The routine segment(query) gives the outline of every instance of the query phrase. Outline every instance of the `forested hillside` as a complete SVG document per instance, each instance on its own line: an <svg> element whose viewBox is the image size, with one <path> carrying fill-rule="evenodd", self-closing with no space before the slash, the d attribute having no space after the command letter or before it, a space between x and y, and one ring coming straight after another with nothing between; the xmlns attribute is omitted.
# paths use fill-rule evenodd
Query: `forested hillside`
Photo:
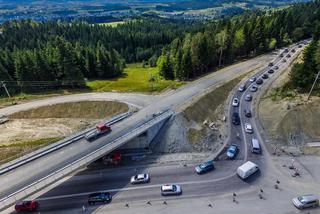
<svg viewBox="0 0 320 214"><path fill-rule="evenodd" d="M82 86L84 83L84 78L95 79L108 79L121 75L126 62L135 62L145 60L152 58L155 63L161 52L161 48L186 32L190 32L194 27L194 31L200 30L188 22L157 19L151 17L137 19L120 26L116 28L82 23L43 22L39 23L32 21L16 21L4 23L1 27L0 44L0 77L2 81L11 81L9 85L17 86L20 90L40 90L37 84L35 88L30 85L35 85L34 81L52 81L44 83L47 87L50 83L53 87L65 86L70 87Z"/></svg>
<svg viewBox="0 0 320 214"><path fill-rule="evenodd" d="M319 26L320 14L320 1L293 6L283 10L271 11L245 14L215 22L209 23L203 32L199 32L195 34L187 34L182 38L177 38L168 46L164 48L158 62L158 66L162 75L168 79L178 79L182 80L194 78L208 72L208 71L242 58L254 56L291 43L310 37L315 28Z"/></svg>
<svg viewBox="0 0 320 214"><path fill-rule="evenodd" d="M314 81L316 76L320 70L320 26L318 26L315 31L313 37L313 39L309 46L306 49L304 53L303 59L303 63L298 63L294 65L292 69L290 74L291 80L291 85L289 85L295 89L297 89L301 92L304 92L309 91ZM315 90L319 89L319 85L316 85Z"/></svg>
<svg viewBox="0 0 320 214"><path fill-rule="evenodd" d="M74 87L83 86L85 78L94 79L110 79L121 75L126 62L135 62L148 61L151 66L155 66L156 62L163 77L169 79L188 80L204 74L221 66L229 64L237 60L255 56L302 39L309 38L314 30L319 25L320 15L320 1L310 3L299 4L280 10L261 12L251 12L210 22L194 23L190 21L164 19L152 17L138 18L116 27L110 27L77 22L75 23L19 21L7 22L0 26L0 77L2 81L10 81L8 85L19 90L40 90L42 85L54 87Z"/></svg>

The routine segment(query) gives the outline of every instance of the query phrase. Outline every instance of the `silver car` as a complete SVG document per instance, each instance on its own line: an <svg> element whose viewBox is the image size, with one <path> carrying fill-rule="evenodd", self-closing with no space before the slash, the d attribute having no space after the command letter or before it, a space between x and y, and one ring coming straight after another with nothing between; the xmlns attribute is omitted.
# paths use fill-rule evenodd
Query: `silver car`
<svg viewBox="0 0 320 214"><path fill-rule="evenodd" d="M318 207L319 205L319 198L317 196L310 194L312 195L305 195L299 196L297 197L292 199L292 201L295 207L298 207L296 208L301 209L313 207Z"/></svg>
<svg viewBox="0 0 320 214"><path fill-rule="evenodd" d="M256 85L252 85L250 89L251 92L256 92L258 90L258 86Z"/></svg>
<svg viewBox="0 0 320 214"><path fill-rule="evenodd" d="M180 186L175 184L170 184L172 185L165 185L161 186L161 195L165 196L176 195L180 195L182 194L182 190Z"/></svg>
<svg viewBox="0 0 320 214"><path fill-rule="evenodd" d="M136 184L147 183L150 181L150 178L148 174L138 174L136 175L131 177L130 183L132 184Z"/></svg>
<svg viewBox="0 0 320 214"><path fill-rule="evenodd" d="M238 98L234 98L232 104L233 107L238 107L239 105L239 99Z"/></svg>

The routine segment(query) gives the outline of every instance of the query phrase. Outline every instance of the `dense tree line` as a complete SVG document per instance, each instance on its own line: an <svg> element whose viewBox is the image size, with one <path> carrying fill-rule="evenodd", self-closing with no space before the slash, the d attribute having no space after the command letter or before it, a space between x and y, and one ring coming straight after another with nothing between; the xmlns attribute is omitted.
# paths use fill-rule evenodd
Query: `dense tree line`
<svg viewBox="0 0 320 214"><path fill-rule="evenodd" d="M76 87L83 86L85 78L95 79L100 78L106 79L115 77L121 75L125 66L125 62L134 62L144 60L154 67L162 47L170 42L179 35L183 35L185 31L193 29L193 25L189 25L185 22L181 21L172 21L157 19L150 17L137 19L117 27L108 27L100 25L94 25L83 22L66 23L64 22L53 22L15 21L5 23L0 26L0 80L5 81L11 81L9 85L16 86L23 90L38 90L43 87ZM40 81L44 83L36 83Z"/></svg>
<svg viewBox="0 0 320 214"><path fill-rule="evenodd" d="M316 76L320 70L320 26L318 26L314 33L312 42L310 44L305 50L303 57L303 62L294 64L290 74L291 86L296 89L297 89L302 92L304 92L310 89L314 81ZM319 87L318 83L316 88L320 88Z"/></svg>
<svg viewBox="0 0 320 214"><path fill-rule="evenodd" d="M272 11L260 12L251 12L214 22L208 23L204 30L196 33L188 33L182 38L177 38L169 45L162 49L162 54L158 60L158 66L162 75L168 79L176 79L183 80L197 77L204 74L210 70L246 57L251 57L300 40L311 37L313 31L320 21L320 2L316 1L310 3L302 4L298 4L285 9Z"/></svg>

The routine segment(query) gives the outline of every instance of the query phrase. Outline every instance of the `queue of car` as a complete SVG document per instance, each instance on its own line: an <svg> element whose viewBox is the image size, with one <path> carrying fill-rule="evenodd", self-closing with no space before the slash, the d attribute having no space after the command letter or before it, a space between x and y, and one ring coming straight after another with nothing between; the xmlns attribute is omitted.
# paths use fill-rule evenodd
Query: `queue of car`
<svg viewBox="0 0 320 214"><path fill-rule="evenodd" d="M319 206L319 198L315 195L303 195L292 199L293 205L298 208L301 209ZM255 173L259 171L259 166L251 161L248 161L237 168L237 175L242 179L246 179ZM16 212L31 212L36 211L40 204L35 200L16 201L15 208ZM88 204L105 203L110 203L112 200L112 195L108 192L98 192L88 195ZM161 196L170 196L172 195L177 196L182 194L182 187L176 184L167 184L160 187ZM269 69L267 73L265 73L258 79L254 76L249 79L249 82L254 83L250 88L250 92L255 92L259 89L257 85L263 84L263 79L268 79L268 73L271 74L275 73L273 69ZM196 166L195 170L197 174L203 174L215 169L215 165L213 159L202 163ZM141 174L137 174L131 177L130 182L132 185L148 183L150 182L150 175L146 173ZM235 159L239 151L237 144L233 144L228 147L226 154L228 159ZM251 142L251 152L257 154L261 154L262 151L258 139L252 137ZM235 126L240 124L240 118L239 113L235 112L232 115L232 122ZM244 126L245 133L253 134L253 129L250 123L246 122ZM232 102L232 107L239 107L240 101L238 98L234 98ZM245 117L250 118L253 116L249 109L245 109L244 112ZM247 85L241 84L238 90L240 92L246 91ZM252 100L252 94L247 94L244 99L248 102ZM280 67L274 66L273 61L267 66L272 67L276 70ZM283 53L280 54L280 57L284 57L284 53L290 52L286 48ZM292 55L286 54L287 59ZM291 52L294 53L296 49L292 49ZM287 62L284 58L281 62ZM303 46L300 44L299 48Z"/></svg>

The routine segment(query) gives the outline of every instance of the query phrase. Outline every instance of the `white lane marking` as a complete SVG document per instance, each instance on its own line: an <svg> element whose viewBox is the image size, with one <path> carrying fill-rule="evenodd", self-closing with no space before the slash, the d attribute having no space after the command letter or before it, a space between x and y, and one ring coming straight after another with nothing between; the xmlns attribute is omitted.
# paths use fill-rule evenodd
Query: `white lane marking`
<svg viewBox="0 0 320 214"><path fill-rule="evenodd" d="M166 184L158 184L143 186L131 187L102 190L97 191L87 192L72 194L63 195L47 197L39 198L36 200L41 201L50 200L59 199L76 197L81 196L85 196L93 193L100 192L121 192L135 190L146 189L159 188L160 186L168 184L169 183L164 183ZM224 180L232 177L236 175L236 173L233 173L229 175L221 178L215 179L206 180L198 181L177 182L169 182L172 183L180 185L199 184L211 183Z"/></svg>

